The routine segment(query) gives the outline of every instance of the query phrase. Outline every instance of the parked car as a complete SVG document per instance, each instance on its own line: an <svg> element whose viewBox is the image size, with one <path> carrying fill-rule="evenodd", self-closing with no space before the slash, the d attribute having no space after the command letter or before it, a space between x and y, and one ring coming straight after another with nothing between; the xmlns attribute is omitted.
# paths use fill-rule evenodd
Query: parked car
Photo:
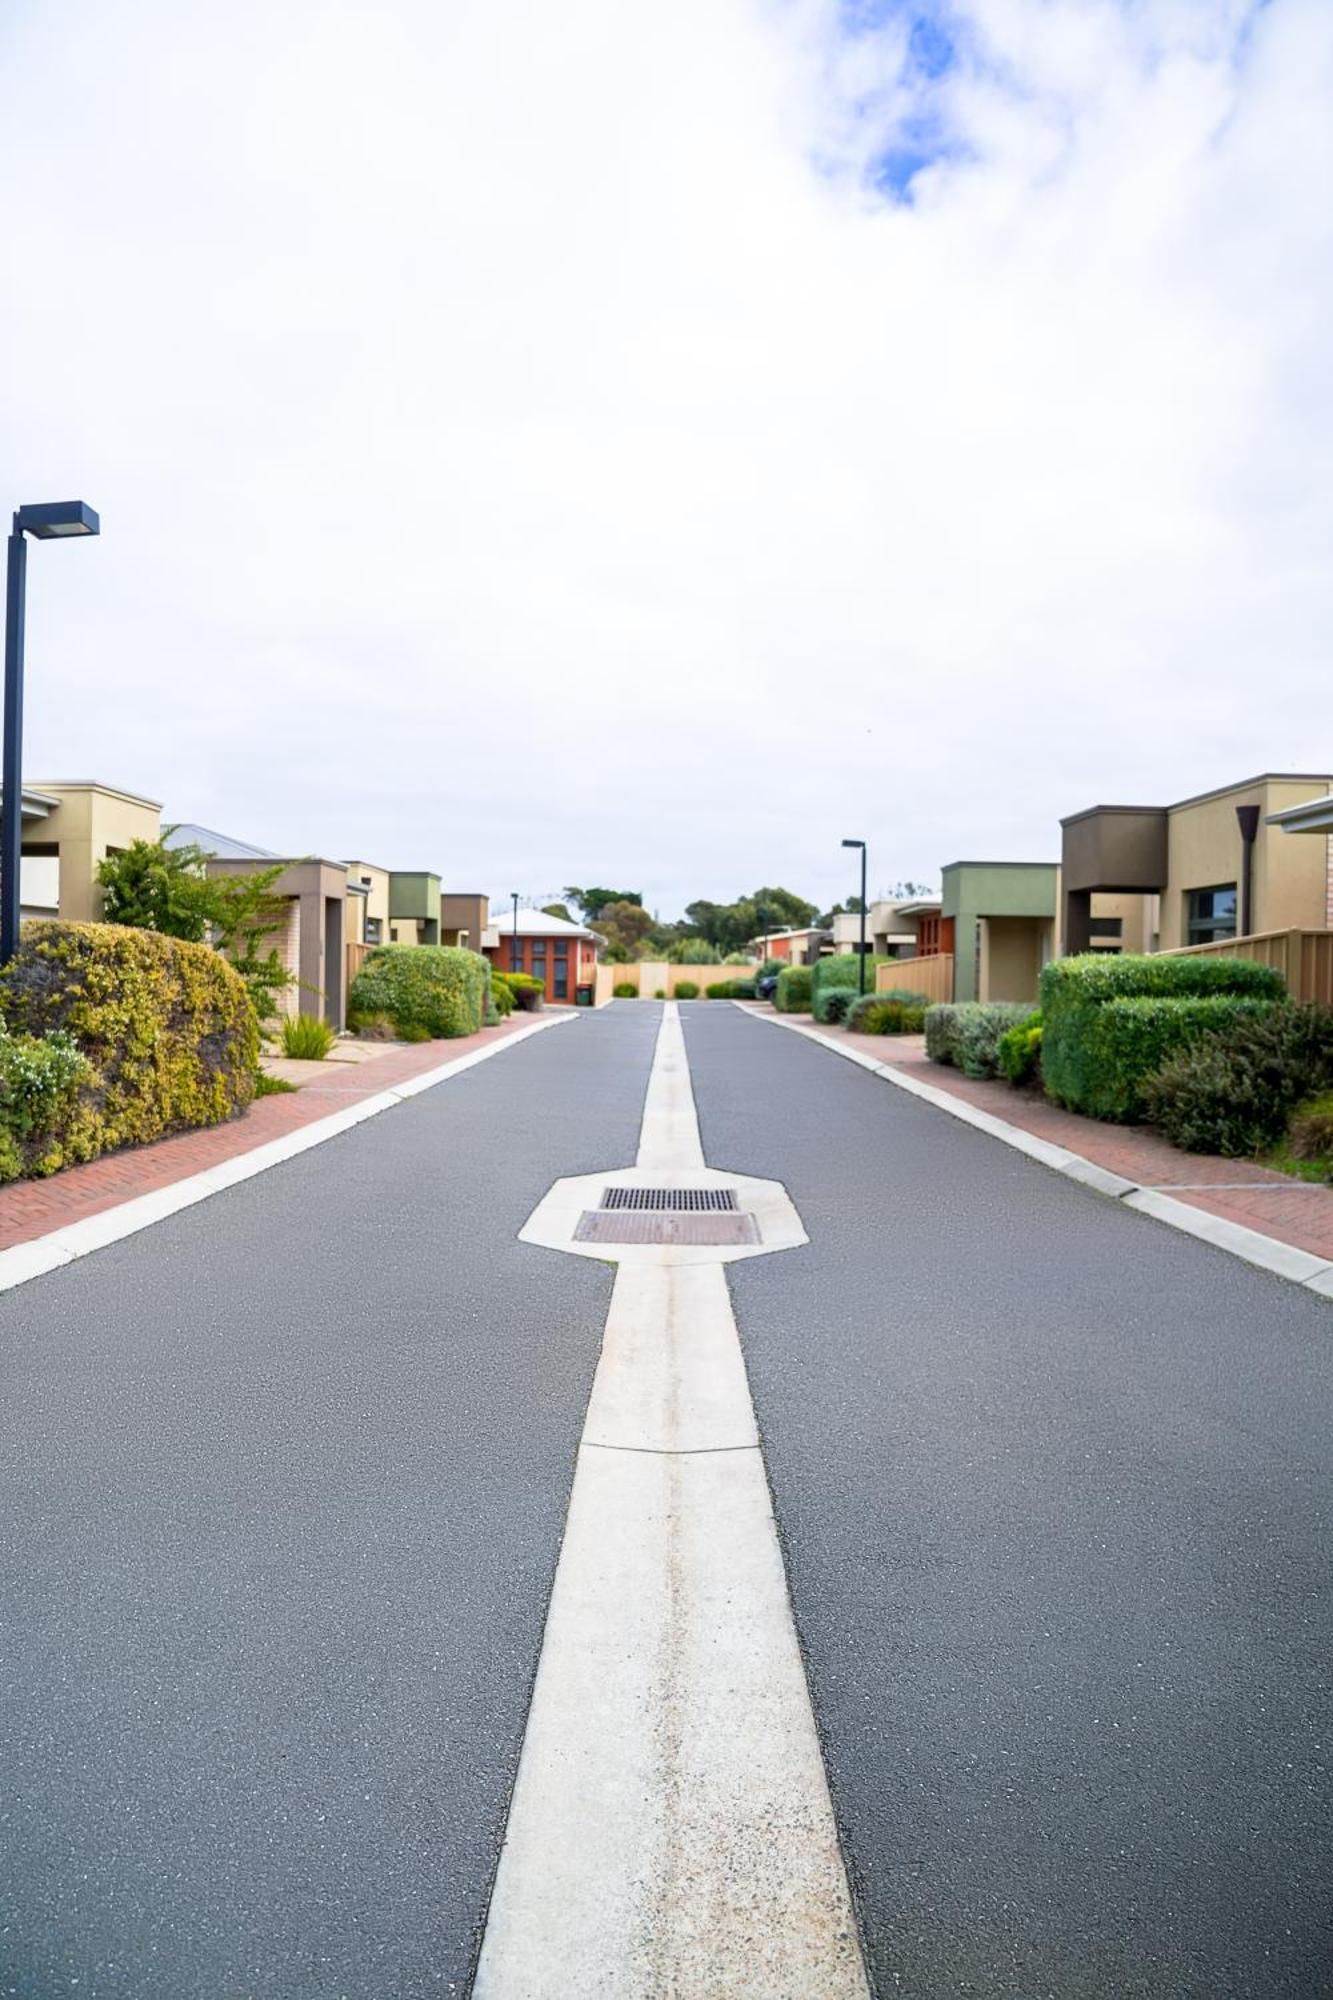
<svg viewBox="0 0 1333 2000"><path fill-rule="evenodd" d="M775 992L779 975L775 973L769 973L758 978L755 987L756 998L760 1000L771 1001Z"/></svg>

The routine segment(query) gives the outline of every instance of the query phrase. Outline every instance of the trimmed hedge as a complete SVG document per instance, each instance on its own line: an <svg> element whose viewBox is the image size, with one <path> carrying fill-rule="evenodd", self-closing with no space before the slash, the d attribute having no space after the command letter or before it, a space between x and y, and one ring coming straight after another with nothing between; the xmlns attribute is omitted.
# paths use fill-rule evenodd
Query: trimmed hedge
<svg viewBox="0 0 1333 2000"><path fill-rule="evenodd" d="M1088 954L1051 963L1041 972L1042 1070L1048 1096L1085 1115L1130 1122L1147 1115L1143 1087L1167 1057L1192 1040L1255 1011L1286 1003L1285 985L1276 970L1243 960L1217 957Z"/></svg>
<svg viewBox="0 0 1333 2000"><path fill-rule="evenodd" d="M361 965L349 993L349 1024L355 1029L362 1018L387 1014L399 1036L411 1040L450 1038L476 1033L485 1022L490 991L490 966L478 953L459 947L389 945L375 948Z"/></svg>
<svg viewBox="0 0 1333 2000"><path fill-rule="evenodd" d="M812 974L812 1001L824 988L835 987L850 988L859 995L860 989L859 968L861 964L860 955L855 953L841 953L818 958L810 969ZM865 989L869 992L874 990L877 965L887 962L883 957L876 958L868 952L865 959Z"/></svg>
<svg viewBox="0 0 1333 2000"><path fill-rule="evenodd" d="M787 965L779 974L773 1002L778 1011L789 1013L802 1013L810 1010L812 1001L812 971L811 967Z"/></svg>
<svg viewBox="0 0 1333 2000"><path fill-rule="evenodd" d="M1073 1049L1065 1052L1062 1073L1068 1095L1057 1099L1090 1116L1117 1122L1140 1122L1150 1115L1145 1087L1169 1056L1204 1037L1273 1011L1274 1002L1224 993L1175 999L1147 995L1115 1000L1091 1009ZM1043 1052L1050 1048L1051 1030L1048 1025L1043 1036ZM1047 1066L1045 1073L1048 1094L1056 1096Z"/></svg>
<svg viewBox="0 0 1333 2000"><path fill-rule="evenodd" d="M845 1020L849 1010L859 997L857 987L848 985L828 986L815 985L812 994L812 1012L816 1022L826 1024L836 1024Z"/></svg>
<svg viewBox="0 0 1333 2000"><path fill-rule="evenodd" d="M687 980L678 982L675 986L673 998L678 999L696 999L699 995L699 986L697 982Z"/></svg>
<svg viewBox="0 0 1333 2000"><path fill-rule="evenodd" d="M206 945L124 926L41 920L25 923L16 955L0 976L0 1010L13 1037L62 1038L75 1045L86 1062L72 1091L60 1092L53 1112L24 1134L5 1118L18 1155L17 1171L45 1174L125 1145L145 1143L178 1131L216 1124L244 1110L254 1098L259 1047L256 1018L242 980L221 955Z"/></svg>
<svg viewBox="0 0 1333 2000"><path fill-rule="evenodd" d="M704 997L708 999L727 999L735 996L737 982L731 980L727 981L710 983L705 989Z"/></svg>
<svg viewBox="0 0 1333 2000"><path fill-rule="evenodd" d="M926 1003L922 996L909 996L905 999L891 994L867 994L857 998L847 1012L846 1023L849 1031L874 1034L920 1033L925 1025Z"/></svg>
<svg viewBox="0 0 1333 2000"><path fill-rule="evenodd" d="M1279 1142L1296 1105L1333 1085L1333 1010L1315 1006L1285 1005L1254 1014L1173 1053L1142 1087L1146 1115L1173 1143L1185 1150L1247 1158ZM1293 1139L1292 1153L1301 1155Z"/></svg>
<svg viewBox="0 0 1333 2000"><path fill-rule="evenodd" d="M612 987L612 998L639 998L639 988L636 983L627 981L618 981Z"/></svg>

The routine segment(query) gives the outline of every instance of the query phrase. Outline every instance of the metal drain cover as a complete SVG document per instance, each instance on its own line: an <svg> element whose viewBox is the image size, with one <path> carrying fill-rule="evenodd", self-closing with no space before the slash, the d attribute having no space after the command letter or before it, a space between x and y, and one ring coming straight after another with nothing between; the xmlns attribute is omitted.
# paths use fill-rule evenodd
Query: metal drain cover
<svg viewBox="0 0 1333 2000"><path fill-rule="evenodd" d="M601 1206L603 1210L669 1211L678 1213L736 1211L736 1195L733 1189L648 1188L629 1186L616 1186L604 1188Z"/></svg>
<svg viewBox="0 0 1333 2000"><path fill-rule="evenodd" d="M583 1212L575 1231L575 1240L582 1243L701 1246L750 1246L762 1242L755 1216L734 1210L671 1212L661 1209L651 1211L604 1208Z"/></svg>

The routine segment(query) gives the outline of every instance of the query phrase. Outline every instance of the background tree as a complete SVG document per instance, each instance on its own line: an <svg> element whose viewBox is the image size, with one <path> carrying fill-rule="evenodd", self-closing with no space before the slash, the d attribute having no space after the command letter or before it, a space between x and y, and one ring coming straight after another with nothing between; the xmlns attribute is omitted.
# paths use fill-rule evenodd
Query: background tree
<svg viewBox="0 0 1333 2000"><path fill-rule="evenodd" d="M557 902L542 907L542 913L567 922L575 922L566 903Z"/></svg>
<svg viewBox="0 0 1333 2000"><path fill-rule="evenodd" d="M642 906L642 897L640 892L598 887L579 888L573 885L566 885L561 892L564 898L578 907L583 922L601 929L601 915L611 905L625 903Z"/></svg>
<svg viewBox="0 0 1333 2000"><path fill-rule="evenodd" d="M645 943L654 926L652 917L637 900L621 899L602 906L597 919L597 929L606 939L608 959L622 963L640 957Z"/></svg>
<svg viewBox="0 0 1333 2000"><path fill-rule="evenodd" d="M103 921L155 931L164 935L195 942L204 940L213 917L216 898L206 872L207 855L196 844L173 847L136 838L129 847L100 861L96 877L101 888Z"/></svg>

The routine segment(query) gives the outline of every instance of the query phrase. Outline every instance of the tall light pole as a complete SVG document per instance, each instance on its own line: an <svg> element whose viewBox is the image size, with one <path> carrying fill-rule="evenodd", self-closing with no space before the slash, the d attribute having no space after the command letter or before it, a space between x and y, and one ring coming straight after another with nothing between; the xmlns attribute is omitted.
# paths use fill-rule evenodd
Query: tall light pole
<svg viewBox="0 0 1333 2000"><path fill-rule="evenodd" d="M519 892L512 892L513 918L511 944L511 963L510 970L516 972L521 970L519 959L519 927L518 923L519 903Z"/></svg>
<svg viewBox="0 0 1333 2000"><path fill-rule="evenodd" d="M859 849L861 854L860 927L860 938L858 972L858 992L864 995L866 974L866 917L867 861L866 841L857 839L844 839L841 844L844 848Z"/></svg>
<svg viewBox="0 0 1333 2000"><path fill-rule="evenodd" d="M18 948L21 913L21 839L22 731L27 544L26 534L40 540L99 534L99 516L81 501L21 506L14 514L8 545L4 685L3 801L0 811L0 964L8 963Z"/></svg>

